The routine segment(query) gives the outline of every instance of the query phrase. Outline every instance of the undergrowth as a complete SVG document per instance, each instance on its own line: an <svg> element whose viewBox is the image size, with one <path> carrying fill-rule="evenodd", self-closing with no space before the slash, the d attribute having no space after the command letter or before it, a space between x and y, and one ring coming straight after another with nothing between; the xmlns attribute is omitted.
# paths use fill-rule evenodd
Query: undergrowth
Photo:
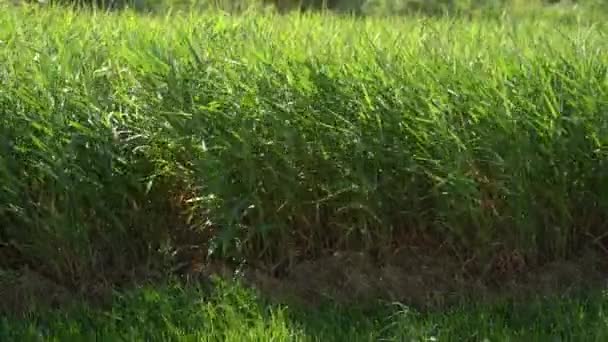
<svg viewBox="0 0 608 342"><path fill-rule="evenodd" d="M525 304L505 302L481 306L469 305L442 312L421 313L404 306L391 304L382 305L374 309L327 306L314 311L293 307L270 305L259 298L256 293L235 285L221 284L213 293L192 287L187 289L172 285L145 287L115 296L110 306L95 309L81 305L62 311L39 312L20 319L8 316L0 318L0 339L5 341L123 340L170 341L441 341L508 341L512 340L541 341L555 340L580 341L604 341L608 336L605 295L597 293L573 298L555 298L539 299Z"/></svg>

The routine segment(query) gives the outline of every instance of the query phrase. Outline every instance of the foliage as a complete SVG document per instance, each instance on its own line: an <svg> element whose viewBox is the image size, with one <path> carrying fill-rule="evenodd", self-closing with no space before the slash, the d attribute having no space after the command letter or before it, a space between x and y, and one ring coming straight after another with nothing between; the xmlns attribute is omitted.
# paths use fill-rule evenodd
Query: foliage
<svg viewBox="0 0 608 342"><path fill-rule="evenodd" d="M432 16L455 15L463 15L468 16L517 11L528 11L546 7L562 7L566 9L580 5L589 8L595 8L605 12L607 2L602 0L436 0L24 0L22 1L68 5L83 8L98 8L108 10L116 10L128 8L143 12L149 12L162 14L168 11L214 11L219 10L229 13L276 11L283 13L294 11L323 11L328 10L335 13L342 13L359 15L410 15L414 14Z"/></svg>
<svg viewBox="0 0 608 342"><path fill-rule="evenodd" d="M0 264L27 264L63 284L77 286L80 282L126 271L138 266L159 267L180 246L193 243L215 257L278 262L319 255L328 250L353 249L376 252L392 248L414 233L430 234L480 256L498 249L518 250L531 260L560 258L583 248L587 242L602 243L607 230L608 196L607 159L608 62L605 50L605 23L586 20L584 11L495 19L355 19L320 16L223 16L215 14L140 18L128 12L114 14L4 6L0 14L0 174Z"/></svg>

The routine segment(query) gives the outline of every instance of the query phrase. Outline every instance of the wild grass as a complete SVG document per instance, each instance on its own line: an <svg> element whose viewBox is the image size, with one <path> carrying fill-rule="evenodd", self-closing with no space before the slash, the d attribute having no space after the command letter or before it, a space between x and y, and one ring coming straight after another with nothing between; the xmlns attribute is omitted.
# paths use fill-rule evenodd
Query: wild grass
<svg viewBox="0 0 608 342"><path fill-rule="evenodd" d="M63 311L38 312L20 320L13 317L0 317L0 338L4 341L124 340L169 341L439 341L507 341L511 340L542 341L555 340L580 341L604 341L608 336L605 295L597 293L573 298L552 298L540 299L524 304L505 301L492 304L463 306L444 312L421 313L406 307L389 304L383 305L374 310L328 306L314 311L293 307L270 305L259 298L256 293L235 285L224 284L212 293L193 287L186 289L173 285L145 287L115 296L111 306L95 309L82 305Z"/></svg>
<svg viewBox="0 0 608 342"><path fill-rule="evenodd" d="M121 13L81 13L63 9L2 6L0 36L0 242L13 257L3 257L3 263L26 263L63 283L75 286L84 280L164 263L178 246L194 245L219 258L274 261L312 257L329 250L356 249L382 254L416 234L429 234L474 254L485 255L499 250L518 251L533 261L566 257L591 243L602 244L607 231L608 179L604 174L608 163L608 63L606 25L578 12L468 20L464 18L353 19L321 16L225 16L217 14L155 17Z"/></svg>

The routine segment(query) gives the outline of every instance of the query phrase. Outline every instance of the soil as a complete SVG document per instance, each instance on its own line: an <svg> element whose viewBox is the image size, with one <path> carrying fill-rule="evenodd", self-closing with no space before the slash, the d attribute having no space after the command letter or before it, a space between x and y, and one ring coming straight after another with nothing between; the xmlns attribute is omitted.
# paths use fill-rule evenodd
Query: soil
<svg viewBox="0 0 608 342"><path fill-rule="evenodd" d="M0 313L24 314L33 309L41 307L56 307L60 305L65 305L71 302L72 296L69 290L59 285L47 278L25 267L17 271L0 271Z"/></svg>
<svg viewBox="0 0 608 342"><path fill-rule="evenodd" d="M548 263L541 266L521 268L508 274L494 265L482 272L473 272L462 263L447 255L422 254L419 250L410 249L401 252L383 264L374 263L370 257L360 253L338 253L324 258L295 265L286 277L278 278L257 270L250 272L247 278L248 283L256 288L265 296L280 302L295 303L308 306L320 304L328 300L342 304L373 303L379 301L399 302L422 310L443 308L447 306L474 301L490 302L502 299L524 300L529 297L564 295L601 287L608 279L608 264L599 253L590 252L572 260Z"/></svg>
<svg viewBox="0 0 608 342"><path fill-rule="evenodd" d="M445 252L431 252L426 249L412 247L401 250L379 263L372 256L356 252L336 252L314 260L303 261L293 265L279 277L261 268L246 267L238 272L222 263L213 263L192 265L183 275L190 281L206 281L213 276L234 279L237 272L244 283L257 289L263 297L273 302L312 307L329 301L345 305L368 303L373 305L379 301L398 302L421 310L438 309L472 300L486 302L507 298L523 300L532 297L570 294L574 292L600 288L608 279L608 263L603 252L590 251L576 258L530 267L513 255L499 256L485 267L473 260L463 261ZM108 303L113 287L112 283L83 287L84 291L74 292L27 268L14 271L0 271L0 313L23 313L34 308L47 307L60 307L83 299L96 304ZM135 282L150 281L143 272Z"/></svg>

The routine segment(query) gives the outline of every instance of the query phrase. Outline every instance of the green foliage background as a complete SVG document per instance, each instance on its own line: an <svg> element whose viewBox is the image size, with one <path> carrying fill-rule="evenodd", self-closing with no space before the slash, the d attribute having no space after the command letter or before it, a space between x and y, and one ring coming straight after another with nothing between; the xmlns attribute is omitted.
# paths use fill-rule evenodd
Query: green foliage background
<svg viewBox="0 0 608 342"><path fill-rule="evenodd" d="M27 264L69 284L162 261L184 245L196 245L215 257L278 262L321 255L328 250L351 249L380 253L410 234L433 234L471 252L488 256L500 249L518 250L532 260L551 260L569 255L603 239L608 228L607 127L608 93L605 21L592 19L603 14L573 7L486 18L343 18L336 16L231 16L212 14L144 16L128 12L109 13L1 5L0 45L0 210L1 263Z"/></svg>
<svg viewBox="0 0 608 342"><path fill-rule="evenodd" d="M500 12L504 10L528 11L541 6L580 5L605 9L608 2L604 0L37 0L41 2L50 2L88 6L93 5L97 7L114 9L131 8L139 11L164 13L169 10L201 11L210 10L220 10L232 13L248 11L278 11L283 13L298 10L311 10L316 11L329 10L336 13L343 13L359 15L409 15L413 14L434 15L457 14L475 15L481 12Z"/></svg>

